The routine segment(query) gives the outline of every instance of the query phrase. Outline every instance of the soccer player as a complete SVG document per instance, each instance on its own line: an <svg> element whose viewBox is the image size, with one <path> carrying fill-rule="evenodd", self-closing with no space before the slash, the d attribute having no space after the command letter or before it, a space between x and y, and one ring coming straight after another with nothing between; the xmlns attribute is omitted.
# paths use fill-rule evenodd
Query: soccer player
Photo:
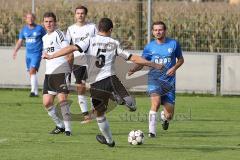
<svg viewBox="0 0 240 160"><path fill-rule="evenodd" d="M66 57L60 57L55 59L50 60L46 60L46 69L43 90L43 104L47 110L48 114L52 119L55 122L56 126L50 134L58 134L64 132L66 136L71 136L71 126L70 119L71 121L70 112L70 107L67 101L67 96L69 92L68 87L68 82L71 71L70 66ZM69 45L67 41L63 32L57 29L56 21L56 17L54 13L50 12L46 12L43 17L43 23L47 33L43 38L43 48L45 52L51 55L57 51ZM61 109L63 120L58 117L54 103L55 96L57 96Z"/></svg>
<svg viewBox="0 0 240 160"><path fill-rule="evenodd" d="M90 122L89 116L86 97L84 95L86 91L86 87L85 83L87 78L87 69L86 64L87 66L86 58L85 54L78 51L75 51L71 57L74 57L73 65L72 69L76 80L76 86L78 97L78 102L81 110L84 116L86 122ZM75 12L75 17L76 23L68 27L66 34L66 37L70 44L75 44L86 39L87 38L95 35L97 31L95 24L87 22L86 20L87 12L88 14L88 9L84 6L79 5L81 6L76 7Z"/></svg>
<svg viewBox="0 0 240 160"><path fill-rule="evenodd" d="M152 32L155 38L155 39L145 46L142 56L144 59L163 65L164 69L160 71L155 69L151 69L148 74L148 91L151 98L151 107L149 113L149 137L156 137L156 129L158 117L157 114L161 103L163 106L163 111L161 111L162 129L167 130L169 125L169 121L173 118L174 113L175 97L175 77L176 71L184 62L184 58L183 58L181 49L179 44L176 40L166 37L167 28L164 22L158 21L153 23L152 28ZM136 65L134 68L130 69L128 75L130 75L137 71L141 70L144 67L140 65Z"/></svg>
<svg viewBox="0 0 240 160"><path fill-rule="evenodd" d="M29 72L31 85L31 92L29 96L32 97L37 97L38 95L38 89L37 72L39 68L41 59L43 43L42 42L42 38L46 33L43 27L34 23L35 19L36 19L35 15L31 13L27 13L25 17L25 18L27 25L24 26L21 30L19 36L19 38L16 44L15 48L13 52L13 59L16 59L17 53L18 51L21 47L25 38L26 48L26 61L27 71Z"/></svg>
<svg viewBox="0 0 240 160"><path fill-rule="evenodd" d="M94 80L91 82L90 92L92 99L93 106L96 112L96 118L98 125L100 132L101 130L102 135L97 135L96 138L101 144L105 144L110 147L114 147L115 145L109 125L105 115L105 112L107 109L109 98L116 100L115 97L118 97L118 103L125 104L131 111L135 111L136 107L134 99L130 96L121 82L116 75L114 67L114 63L117 56L121 57L127 61L128 60L139 64L157 68L161 69L163 66L146 60L137 55L133 55L122 49L118 41L111 38L112 28L113 30L113 25L112 21L108 18L103 18L99 21L98 28L99 33L95 36L80 42L74 45L69 46L59 51L52 55L47 54L43 53L43 58L51 59L71 53L73 51L78 51L86 53L90 66L88 71L95 74L90 74L89 78Z"/></svg>

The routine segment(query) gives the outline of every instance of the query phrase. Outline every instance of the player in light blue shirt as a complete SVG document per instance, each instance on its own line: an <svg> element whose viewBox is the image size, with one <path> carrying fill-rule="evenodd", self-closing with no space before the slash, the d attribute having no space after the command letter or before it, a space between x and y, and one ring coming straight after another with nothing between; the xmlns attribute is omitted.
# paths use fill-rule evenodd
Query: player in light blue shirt
<svg viewBox="0 0 240 160"><path fill-rule="evenodd" d="M153 36L154 34L155 39L145 46L142 56L146 59L153 62L161 64L165 67L162 71L151 68L148 74L148 92L151 98L151 108L149 114L149 137L156 137L156 129L158 117L157 113L161 104L163 105L163 110L161 113L162 126L164 130L167 130L169 125L169 121L173 118L175 101L175 75L176 71L184 62L184 57L183 59L181 48L179 44L176 40L166 37L166 29L167 31L166 25L161 21L153 23L152 30ZM144 66L136 65L132 70L131 68L128 74L130 75L137 71L142 69Z"/></svg>
<svg viewBox="0 0 240 160"><path fill-rule="evenodd" d="M26 17L26 22L28 24L24 26L20 32L19 36L19 40L17 41L16 46L13 53L13 59L15 59L17 55L18 50L20 49L22 45L24 40L25 40L26 48L26 61L27 71L28 71L30 75L31 85L31 90L30 97L34 97L38 96L38 83L36 73L38 71L40 64L42 52L43 45L42 38L46 33L43 27L34 23L35 19L35 15L31 13L27 13L25 19Z"/></svg>

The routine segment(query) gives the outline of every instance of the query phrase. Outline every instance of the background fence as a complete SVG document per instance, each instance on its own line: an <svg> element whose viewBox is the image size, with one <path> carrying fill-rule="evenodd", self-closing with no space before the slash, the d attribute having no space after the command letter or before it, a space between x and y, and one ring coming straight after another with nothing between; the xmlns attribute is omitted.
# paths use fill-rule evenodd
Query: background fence
<svg viewBox="0 0 240 160"><path fill-rule="evenodd" d="M185 63L177 72L177 78L176 89L178 93L197 93L212 94L216 94L229 95L240 95L240 74L239 72L240 68L238 64L240 60L240 56L237 54L226 54L195 52L184 52ZM11 47L0 47L0 69L1 71L0 88L28 88L30 85L29 78L25 68L25 60L24 49L21 49L17 59L12 61L12 55L11 55L13 48ZM129 89L133 91L146 91L147 78L146 74L148 70L144 70L137 73L130 77L127 76L127 72L132 65L123 60L119 59L116 62L116 70L117 74L125 86ZM221 80L218 85L217 78L217 59L218 55L222 57L222 69ZM40 86L42 86L44 78L45 66L45 60L43 60L39 71L38 76ZM132 52L140 54L142 51L134 51ZM221 86L221 90L217 90L218 86ZM72 85L74 85L74 78L72 81Z"/></svg>
<svg viewBox="0 0 240 160"><path fill-rule="evenodd" d="M227 52L236 53L240 52L240 5L231 5L223 0L219 0L215 2L194 3L189 0L182 1L166 0L152 0L152 17L153 21L162 20L167 24L169 36L179 40L184 51L213 52ZM56 13L59 21L58 23L60 28L64 30L71 24L74 22L74 8L80 4L86 5L89 9L88 19L96 23L101 17L109 17L113 20L115 29L114 28L113 36L121 41L127 49L142 49L143 45L147 43L147 10L148 0L47 0L35 0L35 11L38 18L36 22L41 23L43 13L50 10ZM0 45L5 46L10 46L15 44L19 31L24 24L23 16L25 12L32 10L32 0L1 0L0 13L1 20L0 23Z"/></svg>
<svg viewBox="0 0 240 160"><path fill-rule="evenodd" d="M232 60L229 56L233 54L238 57L240 50L240 5L230 5L227 0L213 0L202 3L194 3L189 0L152 0L152 21L161 20L167 24L168 30L168 36L177 39L185 52L198 52L187 55L185 65L179 70L180 74L178 76L186 77L188 73L188 64L195 62L199 65L198 71L207 66L201 65L208 63L209 69L205 76L213 78L205 84L210 86L203 86L199 90L201 78L204 74L200 72L191 72L199 81L192 82L194 86L190 90L187 78L183 81L178 81L180 86L177 86L180 92L200 92L211 93L236 94L240 93L240 87L234 87L233 79L238 78L237 69L231 72ZM97 23L100 18L105 17L110 17L114 23L113 37L119 39L125 48L132 50L141 50L147 42L147 27L149 24L147 20L148 12L148 0L47 0L34 0L34 10L37 16L37 23L42 24L42 14L47 11L52 11L56 13L58 20L58 25L62 30L66 30L68 26L74 23L74 10L77 5L81 4L87 6L89 10L88 20ZM32 0L0 0L0 46L14 46L21 28L25 24L23 16L27 12L32 11ZM8 72L8 79L13 72L13 77L5 82L1 81L1 85L6 87L7 83L14 84L14 81L20 81L20 72L15 72L16 67L22 66L24 72L24 61L23 59L15 64L10 64L9 69L13 69L12 73ZM0 49L1 62L6 62L10 59L6 59L5 50ZM2 75L5 68L1 66L0 70ZM28 85L27 79L23 79L24 84ZM238 62L239 58L235 58L234 62ZM211 52L210 56L204 52ZM11 55L8 47L7 53ZM222 61L218 55L222 55Z"/></svg>

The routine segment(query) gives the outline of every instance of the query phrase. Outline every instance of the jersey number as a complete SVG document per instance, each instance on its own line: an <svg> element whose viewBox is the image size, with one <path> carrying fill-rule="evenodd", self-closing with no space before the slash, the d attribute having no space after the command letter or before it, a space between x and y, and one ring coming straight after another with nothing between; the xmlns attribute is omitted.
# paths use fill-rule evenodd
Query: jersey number
<svg viewBox="0 0 240 160"><path fill-rule="evenodd" d="M101 52L104 53L106 52L106 49L98 49L97 54L97 58L96 56L97 59L95 63L96 67L101 68L105 65L105 56L100 54Z"/></svg>

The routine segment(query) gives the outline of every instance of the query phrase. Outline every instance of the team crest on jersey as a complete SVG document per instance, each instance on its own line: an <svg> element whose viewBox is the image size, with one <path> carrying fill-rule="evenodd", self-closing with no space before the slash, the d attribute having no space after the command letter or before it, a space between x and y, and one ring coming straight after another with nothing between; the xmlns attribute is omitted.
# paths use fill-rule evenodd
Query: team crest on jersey
<svg viewBox="0 0 240 160"><path fill-rule="evenodd" d="M173 48L168 48L168 52L170 53L173 53Z"/></svg>
<svg viewBox="0 0 240 160"><path fill-rule="evenodd" d="M37 32L33 32L33 36L36 36L37 34Z"/></svg>
<svg viewBox="0 0 240 160"><path fill-rule="evenodd" d="M117 46L116 43L108 42L110 43L105 44L104 48L108 51L112 51L112 50L116 49Z"/></svg>

